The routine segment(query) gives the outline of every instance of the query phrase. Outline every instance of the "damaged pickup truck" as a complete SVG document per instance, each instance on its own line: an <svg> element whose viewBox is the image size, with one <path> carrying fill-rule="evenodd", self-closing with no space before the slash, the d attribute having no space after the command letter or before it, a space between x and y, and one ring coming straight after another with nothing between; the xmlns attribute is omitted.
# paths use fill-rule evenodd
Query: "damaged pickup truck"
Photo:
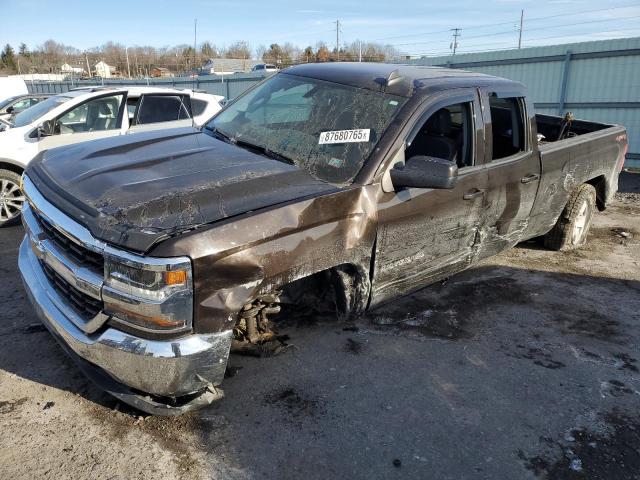
<svg viewBox="0 0 640 480"><path fill-rule="evenodd" d="M22 180L28 202L22 215L27 234L20 248L19 263L26 290L42 321L88 376L118 398L150 413L172 415L218 399L230 350L273 341L273 321L291 309L326 302L342 315L355 314L444 278L527 239L542 236L549 249L568 249L584 244L594 210L603 210L615 194L628 143L624 127L535 114L521 83L459 70L380 64L342 63L297 65L268 78L231 103L201 129L183 128L98 140L43 152L30 164Z"/></svg>

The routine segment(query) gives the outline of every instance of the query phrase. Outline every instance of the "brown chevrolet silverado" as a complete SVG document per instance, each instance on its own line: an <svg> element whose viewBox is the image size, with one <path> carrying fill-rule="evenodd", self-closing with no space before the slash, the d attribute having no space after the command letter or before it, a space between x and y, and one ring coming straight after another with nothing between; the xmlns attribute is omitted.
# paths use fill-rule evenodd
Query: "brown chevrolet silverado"
<svg viewBox="0 0 640 480"><path fill-rule="evenodd" d="M22 215L26 233L18 261L26 290L42 321L88 376L113 395L145 411L171 415L212 402L223 394L220 388L231 348L243 349L274 340L273 322L295 308L333 306L340 315L357 313L451 275L527 239L541 237L550 249L570 249L585 243L593 212L604 209L615 194L628 143L624 127L535 114L521 83L459 70L382 64L338 63L294 66L268 78L232 102L201 129L188 128L151 132L83 143L44 152L26 169L22 186L28 200Z"/></svg>

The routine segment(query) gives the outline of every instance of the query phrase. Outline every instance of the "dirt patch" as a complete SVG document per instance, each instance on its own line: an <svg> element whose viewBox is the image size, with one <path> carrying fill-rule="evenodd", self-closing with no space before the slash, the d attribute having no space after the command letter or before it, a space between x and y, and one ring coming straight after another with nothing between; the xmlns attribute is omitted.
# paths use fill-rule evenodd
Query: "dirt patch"
<svg viewBox="0 0 640 480"><path fill-rule="evenodd" d="M628 370L634 372L638 372L639 370L636 364L638 361L634 358L630 357L628 354L623 353L619 353L614 355L618 362L618 368L621 370Z"/></svg>
<svg viewBox="0 0 640 480"><path fill-rule="evenodd" d="M630 394L635 394L634 390L626 386L624 382L614 379L607 382L606 389L610 396L617 397Z"/></svg>
<svg viewBox="0 0 640 480"><path fill-rule="evenodd" d="M515 358L532 360L534 364L547 369L557 369L565 367L565 364L554 359L551 353L540 348L536 347L529 347L518 343L515 350L509 349L505 354L510 357Z"/></svg>
<svg viewBox="0 0 640 480"><path fill-rule="evenodd" d="M453 339L461 339L470 338L480 331L485 313L497 306L529 304L536 291L529 286L524 287L513 277L500 275L500 268L483 271L487 275L471 281L467 278L475 276L473 272L462 274L457 282L446 282L426 288L392 303L384 305L368 313L368 320L379 329L392 327L430 337Z"/></svg>
<svg viewBox="0 0 640 480"><path fill-rule="evenodd" d="M563 334L576 334L590 337L613 343L622 344L626 343L622 339L619 321L592 310L584 309L580 309L576 310L575 305L569 311L565 305L551 305L550 310L558 312L554 319L554 323L559 326L560 330Z"/></svg>
<svg viewBox="0 0 640 480"><path fill-rule="evenodd" d="M304 393L293 387L288 386L267 395L264 400L267 405L274 405L284 410L288 417L296 419L309 416L314 417L323 411L321 402L317 399L310 397Z"/></svg>
<svg viewBox="0 0 640 480"><path fill-rule="evenodd" d="M0 401L0 414L4 414L9 413L13 411L22 404L26 402L28 398L24 397L17 400L11 401Z"/></svg>
<svg viewBox="0 0 640 480"><path fill-rule="evenodd" d="M347 338L345 346L345 351L348 353L355 355L359 355L362 351L363 348L362 343L352 339L353 338Z"/></svg>
<svg viewBox="0 0 640 480"><path fill-rule="evenodd" d="M119 440L137 431L149 434L166 450L173 454L172 458L180 472L186 475L194 474L202 469L203 465L192 454L194 447L191 437L192 433L198 431L202 423L195 411L178 416L171 417L153 416L141 416L138 411L116 400L109 398L106 403L114 407L109 408L94 404L90 409L91 415L106 428L112 439Z"/></svg>
<svg viewBox="0 0 640 480"><path fill-rule="evenodd" d="M541 439L541 443L561 454L552 460L548 454L528 457L520 449L517 456L524 461L525 467L539 477L551 480L592 479L635 479L640 469L640 420L615 413L604 415L604 424L609 434L580 429L573 429L560 440L554 442L547 439Z"/></svg>

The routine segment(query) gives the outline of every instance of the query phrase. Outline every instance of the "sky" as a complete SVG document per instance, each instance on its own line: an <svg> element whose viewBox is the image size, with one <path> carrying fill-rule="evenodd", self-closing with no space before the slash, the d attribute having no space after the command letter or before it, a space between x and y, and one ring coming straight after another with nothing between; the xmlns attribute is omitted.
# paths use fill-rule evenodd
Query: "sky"
<svg viewBox="0 0 640 480"><path fill-rule="evenodd" d="M159 47L194 43L194 19L197 19L197 42L207 40L218 46L225 46L242 39L252 46L289 42L302 47L324 41L330 48L336 44L336 20L340 21L340 43L362 40L390 44L402 53L413 55L440 55L450 53L452 28L459 28L458 53L517 47L520 15L524 9L523 47L625 37L640 36L640 1L618 0L454 0L447 1L409 0L369 0L362 2L347 0L301 1L275 0L266 1L252 0L121 0L97 1L0 0L0 45L8 43L16 48L22 41L31 48L51 39L85 50L112 40L127 46L148 45Z"/></svg>

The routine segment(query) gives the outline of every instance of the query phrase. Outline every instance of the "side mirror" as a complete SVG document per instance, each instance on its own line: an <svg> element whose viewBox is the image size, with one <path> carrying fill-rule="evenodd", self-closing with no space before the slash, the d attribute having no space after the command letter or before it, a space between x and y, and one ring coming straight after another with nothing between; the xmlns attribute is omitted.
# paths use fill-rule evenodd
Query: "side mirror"
<svg viewBox="0 0 640 480"><path fill-rule="evenodd" d="M39 124L37 128L39 138L42 137L50 136L54 134L54 120L47 120Z"/></svg>
<svg viewBox="0 0 640 480"><path fill-rule="evenodd" d="M392 183L395 189L415 187L416 188L452 189L456 184L458 173L457 163L435 157L423 156L414 156L407 160L404 166L399 165L393 168L390 172Z"/></svg>
<svg viewBox="0 0 640 480"><path fill-rule="evenodd" d="M10 114L14 112L15 108L13 105L8 107L7 107L5 111L5 113Z"/></svg>

